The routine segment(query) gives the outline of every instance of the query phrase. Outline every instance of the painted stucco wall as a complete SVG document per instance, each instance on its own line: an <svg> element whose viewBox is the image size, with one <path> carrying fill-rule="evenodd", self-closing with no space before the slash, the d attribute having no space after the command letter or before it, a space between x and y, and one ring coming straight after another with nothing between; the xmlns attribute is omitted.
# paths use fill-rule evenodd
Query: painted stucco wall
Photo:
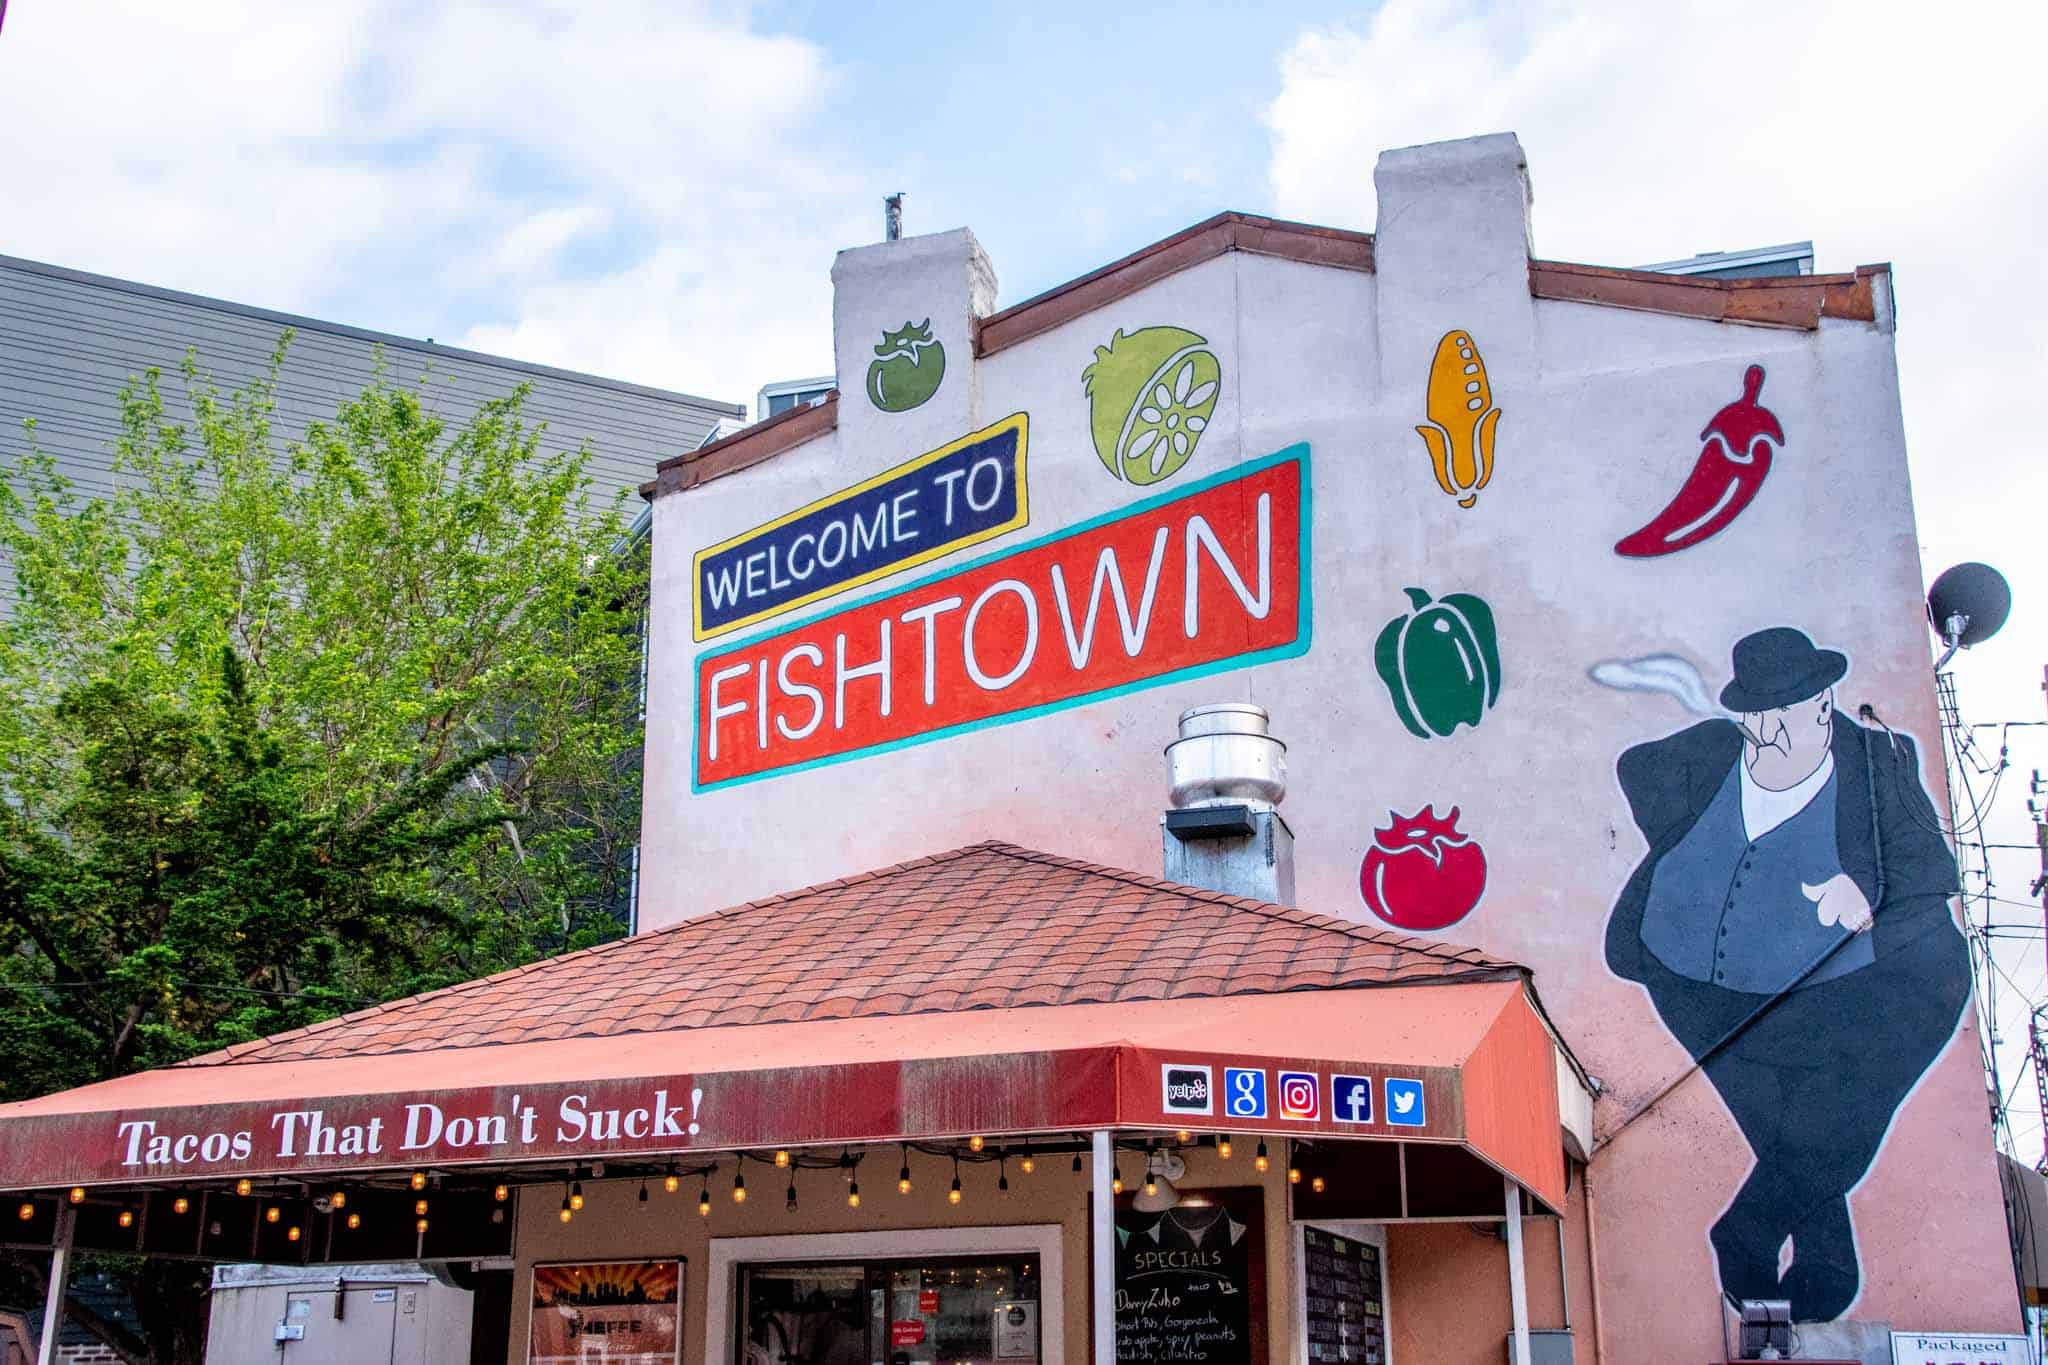
<svg viewBox="0 0 2048 1365"><path fill-rule="evenodd" d="M656 500L642 908L647 927L988 837L1145 871L1158 868L1164 746L1183 707L1233 699L1266 706L1289 749L1286 816L1295 833L1300 905L1379 926L1360 885L1376 828L1407 829L1426 808L1484 853L1483 893L1439 934L1530 965L1549 1014L1605 1090L1595 1118L1612 1143L1594 1159L1605 1336L1627 1358L1704 1358L1719 1347L1713 1228L1750 1175L1757 1147L1715 1079L1694 1074L1632 1125L1622 1121L1694 1064L1671 1011L1609 963L1607 928L1649 849L1617 770L1623 752L1716 718L1737 642L1777 627L1802 631L1812 658L1846 656L1833 692L1837 736L1876 735L1867 795L1883 806L1895 894L1906 849L1946 808L1885 277L1877 281L1877 322L1824 319L1816 330L1751 326L1531 298L1526 184L1511 137L1389 153L1377 174L1381 205L1371 273L1239 252L1211 259L981 360L973 360L968 319L989 306L986 268L970 235L957 233L843 252L834 270L841 392L839 429L737 474ZM839 761L693 790L704 704L697 661L1048 535L1232 473L1305 444L1309 501L1304 629L1282 657L1099 699ZM1909 1052L1913 1083L1853 1195L1853 1286L1810 1291L1821 1313L1910 1327L2009 1330L2017 1320L1979 1075L1977 1038L1944 956L1934 1032L1905 1041L1880 991L1839 1012L1850 1038L1810 1060L1817 1084L1870 1057ZM693 556L1015 413L1027 413L1028 526L714 639L692 639ZM1099 454L1082 373L1116 332L1185 328L1216 359L1219 389L1186 466L1142 488L1119 478ZM1414 610L1405 589L1479 599L1498 639L1498 697L1468 725L1406 725L1375 656L1382 631ZM1703 542L1657 557L1626 557L1614 547L1671 501L1754 365L1783 438L1753 501ZM1475 341L1498 422L1485 486L1451 468L1446 493L1416 427L1450 410L1428 401L1433 356L1453 331ZM928 318L947 370L929 401L901 413L876 408L863 381L884 333ZM1697 677L1692 710L1677 695L1596 682L1596 665L1662 657ZM1444 854L1452 882L1421 881L1427 906L1461 909L1478 865L1469 852ZM1818 1231L1780 1251L1803 1278L1820 1263ZM755 711L721 718L726 745L756 744ZM1046 604L1037 645L1063 669L1060 623ZM1858 707L1918 744L1917 771ZM1420 692L1444 681L1419 664L1392 680ZM1680 775L1660 757L1651 794L1676 796ZM907 687L891 724L914 725L923 699ZM1155 627L1179 628L1182 598L1162 595ZM1227 586L1204 562L1204 602L1230 604ZM1019 646L996 632L981 647L1005 663ZM1771 1075L1796 1100L1799 1056ZM898 622L897 650L920 648L917 622ZM875 657L872 637L849 640L848 665ZM848 685L848 715L857 714L873 679ZM1249 510L1231 554L1250 565ZM756 702L750 673L725 702ZM1135 595L1145 560L1124 556ZM1908 972L1890 1005L1920 989Z"/></svg>

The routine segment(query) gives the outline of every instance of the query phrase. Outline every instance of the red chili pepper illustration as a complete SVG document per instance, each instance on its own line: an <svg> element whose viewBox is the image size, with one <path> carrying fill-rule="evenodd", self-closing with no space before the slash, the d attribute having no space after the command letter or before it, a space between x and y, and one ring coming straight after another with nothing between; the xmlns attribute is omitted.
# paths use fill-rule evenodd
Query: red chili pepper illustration
<svg viewBox="0 0 2048 1365"><path fill-rule="evenodd" d="M1766 375L1763 366L1751 365L1745 372L1742 398L1722 408L1700 433L1704 445L1693 470L1675 497L1651 522L1615 544L1616 553L1630 557L1657 557L1693 546L1720 532L1745 509L1762 485L1772 465L1772 443L1784 444L1784 433L1774 413L1756 402Z"/></svg>

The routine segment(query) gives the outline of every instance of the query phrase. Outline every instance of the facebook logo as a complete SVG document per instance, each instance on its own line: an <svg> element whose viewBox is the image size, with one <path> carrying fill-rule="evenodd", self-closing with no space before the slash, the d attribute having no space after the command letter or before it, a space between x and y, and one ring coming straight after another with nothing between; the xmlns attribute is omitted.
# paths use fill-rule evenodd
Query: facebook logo
<svg viewBox="0 0 2048 1365"><path fill-rule="evenodd" d="M1267 1116L1267 1074L1264 1069L1226 1068L1224 1072L1224 1112L1235 1118L1263 1118Z"/></svg>
<svg viewBox="0 0 2048 1365"><path fill-rule="evenodd" d="M1363 1124L1373 1122L1373 1083L1370 1077L1335 1074L1331 1076L1332 1103L1332 1118L1339 1123Z"/></svg>
<svg viewBox="0 0 2048 1365"><path fill-rule="evenodd" d="M1399 1126L1424 1127L1426 1119L1423 1085L1419 1079L1391 1078L1385 1080L1386 1106L1386 1123Z"/></svg>

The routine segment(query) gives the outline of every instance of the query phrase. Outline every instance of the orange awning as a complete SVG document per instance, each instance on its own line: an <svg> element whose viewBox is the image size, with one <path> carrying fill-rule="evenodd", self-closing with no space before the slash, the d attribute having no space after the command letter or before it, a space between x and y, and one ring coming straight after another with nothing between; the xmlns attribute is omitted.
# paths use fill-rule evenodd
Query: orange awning
<svg viewBox="0 0 2048 1365"><path fill-rule="evenodd" d="M652 1156L764 1147L911 1140L971 1134L1065 1133L1098 1128L1222 1131L1460 1145L1511 1176L1552 1209L1564 1204L1555 1043L1519 980L994 1009L676 1029L406 1052L177 1066L0 1107L0 1187L30 1189ZM1254 1106L1246 1081L1234 1106L1224 1091L1226 1071L1258 1074L1263 1106ZM1170 1073L1186 1083L1167 1096ZM1337 1113L1340 1083L1350 1109Z"/></svg>

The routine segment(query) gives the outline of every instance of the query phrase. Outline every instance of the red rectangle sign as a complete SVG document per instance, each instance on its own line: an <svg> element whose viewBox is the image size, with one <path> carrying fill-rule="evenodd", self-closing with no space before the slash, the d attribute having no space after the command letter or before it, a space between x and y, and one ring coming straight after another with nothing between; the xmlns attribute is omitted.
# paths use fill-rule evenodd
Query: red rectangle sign
<svg viewBox="0 0 2048 1365"><path fill-rule="evenodd" d="M1308 450L1299 445L1170 494L698 659L694 789L701 791L1026 718L1087 700L1305 652L1310 640Z"/></svg>

